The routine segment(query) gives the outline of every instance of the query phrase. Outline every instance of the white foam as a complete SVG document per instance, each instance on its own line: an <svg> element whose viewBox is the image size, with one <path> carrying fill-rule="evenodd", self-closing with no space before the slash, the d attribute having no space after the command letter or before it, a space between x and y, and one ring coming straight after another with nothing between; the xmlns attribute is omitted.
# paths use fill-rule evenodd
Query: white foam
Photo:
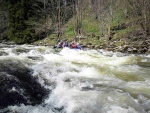
<svg viewBox="0 0 150 113"><path fill-rule="evenodd" d="M122 81L119 77L115 76L115 73L119 74L120 72L134 74L138 77L144 75L145 73L142 67L136 66L137 61L137 57L133 55L131 56L124 56L120 52L118 56L117 53L109 52L102 50L77 50L66 48L62 49L61 53L55 53L52 49L47 47L43 47L31 46L24 45L20 47L31 50L26 53L22 53L18 55L10 52L15 48L8 49L7 47L6 51L11 54L7 57L19 59L22 61L28 59L28 56L43 56L43 59L39 61L31 61L32 65L33 72L34 70L33 76L36 76L38 79L40 84L46 88L52 90L52 91L44 101L41 105L33 106L27 106L23 105L17 106L11 106L7 107L13 112L30 113L52 113L54 112L53 108L59 108L64 107L64 112L69 113L104 113L102 112L109 113L139 113L137 112L144 113L143 109L137 101L136 102L129 93L139 94L137 93L149 94L150 86L149 81L149 77L145 75L145 81ZM5 57L0 57L2 59ZM145 99L145 104L147 101ZM14 89L11 90L14 91Z"/></svg>
<svg viewBox="0 0 150 113"><path fill-rule="evenodd" d="M136 109L130 107L128 108L123 108L119 106L114 106L116 105L112 106L111 106L109 111L106 112L109 113L139 113L139 112L135 110Z"/></svg>

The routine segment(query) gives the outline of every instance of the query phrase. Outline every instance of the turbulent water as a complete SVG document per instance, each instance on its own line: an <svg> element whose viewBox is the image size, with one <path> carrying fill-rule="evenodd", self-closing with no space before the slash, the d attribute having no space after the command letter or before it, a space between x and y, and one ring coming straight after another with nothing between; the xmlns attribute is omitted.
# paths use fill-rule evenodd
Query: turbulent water
<svg viewBox="0 0 150 113"><path fill-rule="evenodd" d="M38 82L43 86L50 91L48 95L43 99L42 103L34 105L26 105L22 103L18 105L11 105L3 109L0 109L0 113L6 112L9 113L150 113L150 55L131 55L126 54L109 52L102 50L77 50L66 48L62 49L61 51L56 53L54 49L49 47L36 46L28 45L8 45L0 44L0 58L5 64L5 60L8 59L18 60L22 63L29 68L33 70L32 76L37 78Z"/></svg>

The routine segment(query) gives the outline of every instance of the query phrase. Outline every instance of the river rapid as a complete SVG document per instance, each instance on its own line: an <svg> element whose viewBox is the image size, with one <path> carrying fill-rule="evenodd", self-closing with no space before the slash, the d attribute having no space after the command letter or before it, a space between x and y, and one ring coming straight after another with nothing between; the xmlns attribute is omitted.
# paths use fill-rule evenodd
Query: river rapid
<svg viewBox="0 0 150 113"><path fill-rule="evenodd" d="M139 55L118 53L110 52L103 50L91 50L85 49L81 50L77 50L66 48L63 49L59 52L55 52L54 48L48 47L28 45L10 45L0 44L0 61L2 66L6 68L7 63L11 62L11 71L15 69L16 64L23 64L18 68L17 66L16 72L18 72L22 65L31 70L30 76L35 77L40 86L49 91L44 98L38 100L42 101L36 104L29 104L32 102L28 102L13 104L9 103L9 105L0 109L0 113L150 113L150 55ZM20 92L22 91L21 87L15 85L6 93L13 92ZM32 88L34 84L30 86L33 91L37 88ZM10 76L16 73L10 73L9 76ZM7 69L3 69L5 70L5 73L7 73ZM23 98L28 99L28 96ZM4 101L7 98L2 98ZM17 77L21 76L16 74ZM25 93L21 95L25 96ZM31 97L30 101L33 99Z"/></svg>

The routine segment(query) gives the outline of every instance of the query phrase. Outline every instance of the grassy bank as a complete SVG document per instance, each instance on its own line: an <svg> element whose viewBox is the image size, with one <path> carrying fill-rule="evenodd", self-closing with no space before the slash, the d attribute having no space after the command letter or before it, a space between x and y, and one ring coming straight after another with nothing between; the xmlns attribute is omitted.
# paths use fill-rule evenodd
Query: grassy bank
<svg viewBox="0 0 150 113"><path fill-rule="evenodd" d="M100 17L98 18L97 19L94 12L88 9L88 11L83 12L83 17L81 23L81 32L80 34L76 32L76 15L75 15L67 22L61 27L61 31L63 31L63 32L60 38L61 40L65 40L67 39L69 43L73 40L76 39L77 43L78 42L84 47L96 49L104 49L112 51L126 52L131 53L150 53L150 47L149 49L150 39L149 32L145 32L145 30L142 25L144 23L144 19L142 15L134 16L136 15L131 15L130 17L126 17L125 13L124 15L124 10L120 8L120 10L118 7L118 9L114 11L112 17L109 16L109 15L105 17L104 16L102 21ZM49 36L44 39L36 41L34 44L39 45L44 45L53 46L57 44L58 35L56 31L55 33L50 34ZM146 25L149 31L150 25ZM78 36L79 37L81 38L79 40Z"/></svg>

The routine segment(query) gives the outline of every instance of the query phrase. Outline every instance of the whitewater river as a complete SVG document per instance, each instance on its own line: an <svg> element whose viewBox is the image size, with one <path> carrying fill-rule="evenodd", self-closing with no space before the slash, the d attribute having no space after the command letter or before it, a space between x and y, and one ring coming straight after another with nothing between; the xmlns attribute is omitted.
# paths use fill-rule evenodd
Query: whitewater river
<svg viewBox="0 0 150 113"><path fill-rule="evenodd" d="M90 50L86 49L80 50L76 50L65 48L59 52L56 53L53 48L47 47L27 45L8 45L0 44L0 61L4 68L10 68L6 66L12 67L11 72L16 66L22 64L16 70L17 73L22 66L31 70L32 70L31 76L36 78L36 80L41 86L43 88L49 91L41 100L38 104L29 104L32 102L18 103L14 105L9 102L9 105L0 109L0 113L150 113L150 55L131 55L126 54L109 52L102 50ZM13 92L19 92L20 96L22 89L16 88L20 86L15 85L6 93ZM1 72L0 76L4 75L9 77L16 73L7 74L6 75L8 69L3 69L5 70L5 74ZM33 91L37 88L32 88L34 84L29 86ZM20 75L17 74L15 75L19 78ZM2 98L5 102L6 97ZM18 64L15 62L19 62ZM23 97L27 99L27 97ZM9 65L6 64L9 63Z"/></svg>

